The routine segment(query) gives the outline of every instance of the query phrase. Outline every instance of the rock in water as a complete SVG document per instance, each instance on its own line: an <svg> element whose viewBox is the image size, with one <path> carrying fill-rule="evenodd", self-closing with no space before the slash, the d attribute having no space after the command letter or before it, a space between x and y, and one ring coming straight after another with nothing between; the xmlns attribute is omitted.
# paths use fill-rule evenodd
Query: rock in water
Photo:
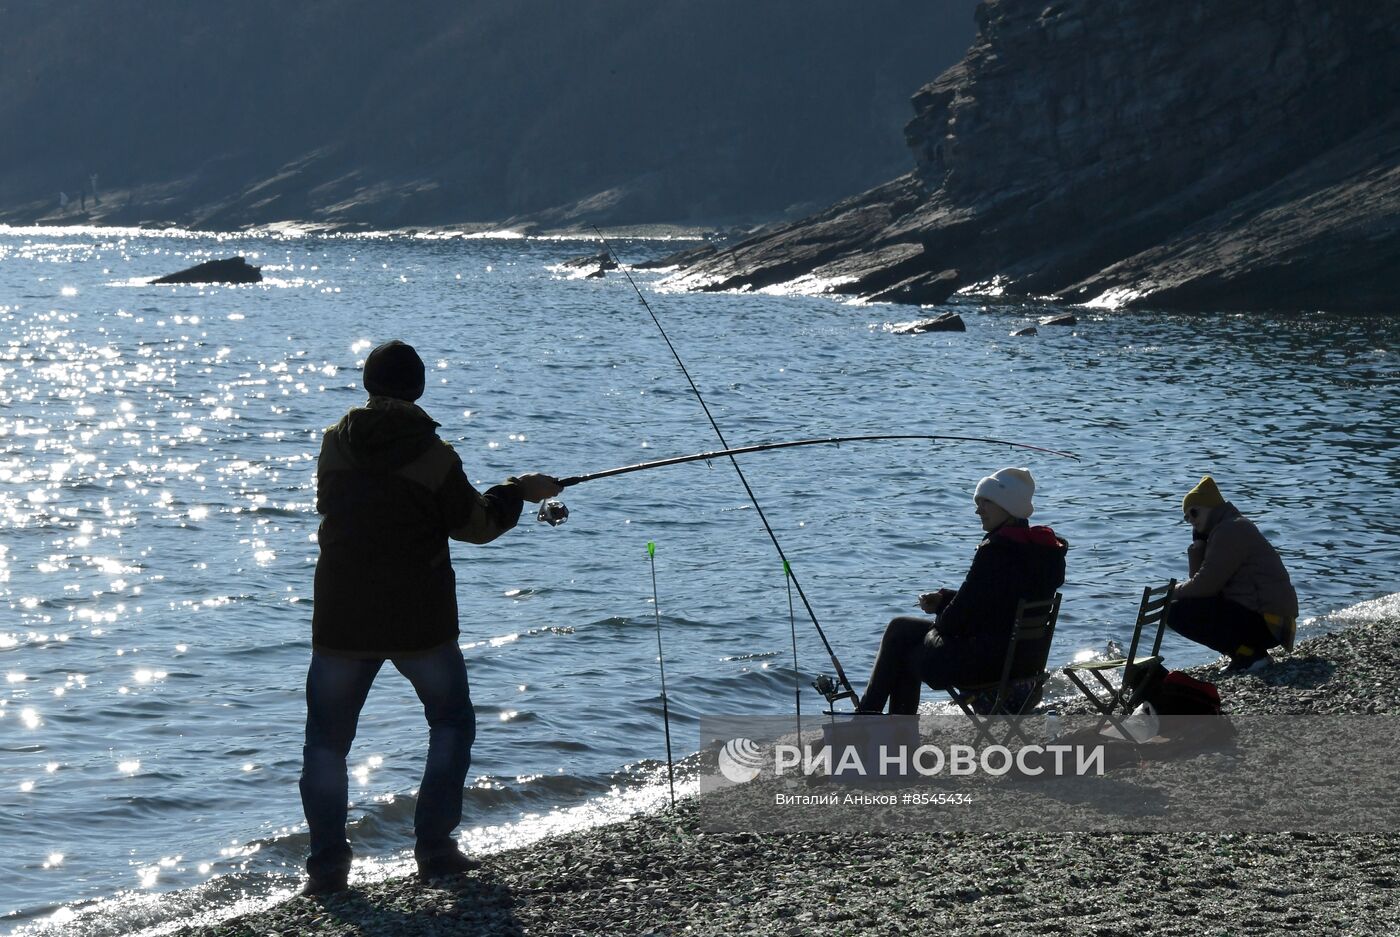
<svg viewBox="0 0 1400 937"><path fill-rule="evenodd" d="M603 251L593 255L575 257L565 261L562 266L579 269L592 267L603 271L616 269L618 265L608 252Z"/></svg>
<svg viewBox="0 0 1400 937"><path fill-rule="evenodd" d="M1040 325L1047 326L1072 326L1078 324L1078 319L1072 314L1065 313L1057 315L1045 317L1039 320Z"/></svg>
<svg viewBox="0 0 1400 937"><path fill-rule="evenodd" d="M943 313L936 317L898 326L893 329L894 334L918 334L926 332L966 332L966 326L964 321L958 313Z"/></svg>
<svg viewBox="0 0 1400 937"><path fill-rule="evenodd" d="M1010 333L1010 337L1015 337L1034 336L1038 334L1038 330L1036 326L1026 326Z"/></svg>
<svg viewBox="0 0 1400 937"><path fill-rule="evenodd" d="M259 268L248 264L242 256L230 258L208 261L178 272L152 280L152 285L161 284L219 283L254 283L263 281Z"/></svg>

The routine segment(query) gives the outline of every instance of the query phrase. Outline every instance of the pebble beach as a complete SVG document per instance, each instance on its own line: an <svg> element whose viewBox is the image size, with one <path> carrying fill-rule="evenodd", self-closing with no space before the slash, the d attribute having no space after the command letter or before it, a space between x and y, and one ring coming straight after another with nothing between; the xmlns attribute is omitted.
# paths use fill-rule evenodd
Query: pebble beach
<svg viewBox="0 0 1400 937"><path fill-rule="evenodd" d="M1400 833L1336 834L1285 831L1172 834L1132 833L707 833L701 830L693 799L674 812L644 816L484 857L481 869L458 880L423 883L412 876L355 886L348 893L323 899L296 898L245 917L173 931L180 937L234 937L238 935L499 935L652 934L862 935L923 933L951 935L1014 934L1172 935L1381 934L1400 932ZM1217 665L1189 671L1217 683L1227 713L1290 715L1395 714L1400 707L1400 619L1389 614L1307 640L1259 675L1224 676Z"/></svg>

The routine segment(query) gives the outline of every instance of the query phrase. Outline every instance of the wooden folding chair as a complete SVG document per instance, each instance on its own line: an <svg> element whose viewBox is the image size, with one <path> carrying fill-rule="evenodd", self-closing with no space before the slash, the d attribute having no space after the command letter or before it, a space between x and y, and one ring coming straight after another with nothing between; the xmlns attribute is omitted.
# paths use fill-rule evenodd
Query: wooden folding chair
<svg viewBox="0 0 1400 937"><path fill-rule="evenodd" d="M1039 702L1044 685L1050 676L1046 666L1062 596L1057 592L1051 599L1038 601L1021 600L1018 604L1007 653L999 680L977 684L969 684L946 690L949 695L976 727L979 741L990 745L999 744L989 729L997 718L1010 717L1003 744L1013 736L1028 744L1031 740L1020 728L1021 719L1030 713ZM1043 640L1043 650L1032 672L1013 675L1018 646ZM988 694L993 694L990 704L983 704Z"/></svg>
<svg viewBox="0 0 1400 937"><path fill-rule="evenodd" d="M1104 660L1092 660L1068 665L1063 671L1096 708L1101 716L1098 726L1099 731L1111 722L1124 738L1131 738L1121 722L1140 704L1150 672L1162 662L1160 651L1169 606L1174 596L1177 581L1171 578L1165 586L1144 588L1127 657ZM1137 656L1145 633L1149 629L1155 629L1149 655ZM1106 675L1118 670L1123 672L1117 687ZM1097 682L1097 687L1084 679L1081 674L1090 674Z"/></svg>

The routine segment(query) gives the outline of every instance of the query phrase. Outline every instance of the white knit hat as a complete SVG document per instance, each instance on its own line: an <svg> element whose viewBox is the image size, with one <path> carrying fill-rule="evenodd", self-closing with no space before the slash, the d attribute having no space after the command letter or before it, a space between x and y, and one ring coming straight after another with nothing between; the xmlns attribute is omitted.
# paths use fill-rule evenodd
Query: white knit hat
<svg viewBox="0 0 1400 937"><path fill-rule="evenodd" d="M1000 470L980 480L974 492L974 498L985 498L1000 506L1015 518L1025 519L1030 517L1034 510L1032 500L1036 484L1028 468L1013 468L1007 467Z"/></svg>

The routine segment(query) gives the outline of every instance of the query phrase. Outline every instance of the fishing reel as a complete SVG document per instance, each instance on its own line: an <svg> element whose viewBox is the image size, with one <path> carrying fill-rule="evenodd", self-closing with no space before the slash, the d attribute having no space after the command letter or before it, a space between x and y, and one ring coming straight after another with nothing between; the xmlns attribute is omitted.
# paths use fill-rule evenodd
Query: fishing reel
<svg viewBox="0 0 1400 937"><path fill-rule="evenodd" d="M563 502L552 498L541 503L537 516L537 521L555 527L565 523L569 515L569 510Z"/></svg>
<svg viewBox="0 0 1400 937"><path fill-rule="evenodd" d="M825 698L832 709L828 710L828 714L834 714L835 703L843 699L851 699L853 707L857 701L856 693L851 689L844 689L842 684L828 675L822 674L810 685Z"/></svg>

